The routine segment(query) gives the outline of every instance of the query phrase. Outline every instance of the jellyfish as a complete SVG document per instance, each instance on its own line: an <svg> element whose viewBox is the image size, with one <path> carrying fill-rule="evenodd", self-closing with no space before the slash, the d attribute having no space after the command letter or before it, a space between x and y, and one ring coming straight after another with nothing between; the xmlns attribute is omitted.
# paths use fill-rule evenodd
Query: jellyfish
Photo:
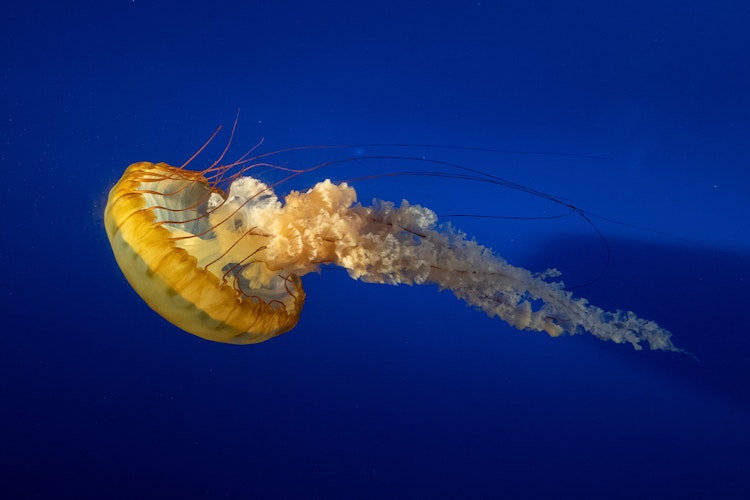
<svg viewBox="0 0 750 500"><path fill-rule="evenodd" d="M588 332L599 339L659 350L677 351L668 330L629 311L606 311L565 289L555 268L538 273L514 266L449 223L441 223L434 211L422 205L376 200L369 206L359 203L354 187L346 182L336 183L327 179L304 191L291 191L281 201L271 186L247 174L247 167L226 181L227 167L213 167L200 172L158 163L141 162L130 165L110 192L105 211L105 227L116 261L129 283L151 308L182 330L212 341L236 344L259 343L295 328L306 300L301 277L326 265L340 266L356 281L395 285L434 285L492 317L497 317L519 330L545 332L553 337Z"/></svg>

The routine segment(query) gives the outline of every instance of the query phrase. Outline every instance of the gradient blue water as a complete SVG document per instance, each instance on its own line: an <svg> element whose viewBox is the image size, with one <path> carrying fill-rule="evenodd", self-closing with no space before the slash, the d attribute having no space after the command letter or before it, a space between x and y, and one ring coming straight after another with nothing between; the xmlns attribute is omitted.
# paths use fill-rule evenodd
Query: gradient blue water
<svg viewBox="0 0 750 500"><path fill-rule="evenodd" d="M746 220L750 187L750 11L744 2L544 2L341 2L159 3L135 2L14 3L4 9L0 25L3 197L0 363L0 491L4 498L156 497L165 498L742 498L750 495L750 374L747 369L750 244ZM230 155L237 158L263 136L266 150L309 144L406 143L467 146L546 153L578 153L598 158L421 148L367 147L330 154L419 155L464 164L571 200L579 207L641 228L592 219L609 243L610 259L602 277L575 291L602 307L631 309L673 330L675 342L700 358L632 350L584 336L557 339L513 330L430 288L388 287L352 282L343 271L329 270L304 280L309 298L298 329L262 345L238 347L208 343L178 331L147 308L124 281L111 256L101 222L107 192L129 163L142 160L181 163L221 124L231 125L238 107L242 115ZM597 277L607 254L596 232L578 217L549 221L461 218L453 221L518 265L537 270L556 265L572 285ZM492 186L417 177L358 183L365 203L374 196L434 206L438 212L529 217L559 211L553 204ZM419 167L382 161L333 172L338 178ZM196 164L205 167L224 146L216 142ZM307 152L289 161L312 162L327 154Z"/></svg>

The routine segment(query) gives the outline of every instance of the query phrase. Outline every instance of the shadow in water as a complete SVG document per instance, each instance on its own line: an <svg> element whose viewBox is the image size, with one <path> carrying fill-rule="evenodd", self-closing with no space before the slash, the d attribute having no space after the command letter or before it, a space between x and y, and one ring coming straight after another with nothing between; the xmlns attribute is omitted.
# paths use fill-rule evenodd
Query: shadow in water
<svg viewBox="0 0 750 500"><path fill-rule="evenodd" d="M748 318L750 307L750 255L686 244L671 245L607 237L610 248L610 262L601 277L592 283L573 289L575 295L586 297L591 303L607 309L629 309L646 318L654 320L672 332L674 344L694 354L699 360L688 362L689 357L666 353L658 353L635 356L621 349L613 349L615 355L628 357L631 361L644 364L701 385L715 393L719 393L746 408L750 408L750 384ZM567 237L550 241L541 247L545 251L529 255L524 265L536 270L552 266L562 270L566 285L575 285L576 280L585 281L596 274L595 263L602 260L602 241L595 237ZM609 349L611 345L602 343L602 348Z"/></svg>

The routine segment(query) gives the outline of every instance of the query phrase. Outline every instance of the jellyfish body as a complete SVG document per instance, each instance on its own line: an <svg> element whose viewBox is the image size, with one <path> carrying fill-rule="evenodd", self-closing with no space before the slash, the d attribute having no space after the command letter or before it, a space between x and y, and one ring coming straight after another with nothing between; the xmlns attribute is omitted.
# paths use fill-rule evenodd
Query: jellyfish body
<svg viewBox="0 0 750 500"><path fill-rule="evenodd" d="M210 340L233 343L258 343L295 327L305 299L299 276L318 270L323 263L344 267L352 278L371 283L420 285L433 284L491 316L500 318L520 330L544 331L552 336L586 331L603 340L630 344L638 350L644 342L652 349L675 350L667 330L628 311L607 312L566 291L561 282L550 280L560 274L554 269L537 275L513 265L448 224L439 224L436 214L428 208L402 201L400 205L376 200L371 207L357 203L355 190L345 183L321 182L305 192L291 191L282 204L269 186L249 176L235 179L226 193L214 187L202 174L161 164L139 163L130 166L111 192L105 214L106 227L117 261L129 282L151 307L180 328Z"/></svg>
<svg viewBox="0 0 750 500"><path fill-rule="evenodd" d="M180 328L209 340L233 343L257 343L289 330L296 325L305 297L299 278L292 275L282 278L269 278L263 287L248 294L241 293L226 280L223 269L226 259L220 259L212 265L207 265L223 253L218 236L223 228L212 228L207 203L212 198L214 189L202 174L165 165L145 163L132 164L111 191L105 211L105 227L118 265L133 288L155 311Z"/></svg>

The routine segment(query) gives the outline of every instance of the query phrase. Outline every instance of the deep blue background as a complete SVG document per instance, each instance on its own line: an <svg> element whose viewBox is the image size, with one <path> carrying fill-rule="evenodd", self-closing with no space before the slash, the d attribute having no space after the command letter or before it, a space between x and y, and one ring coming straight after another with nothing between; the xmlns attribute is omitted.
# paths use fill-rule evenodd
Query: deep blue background
<svg viewBox="0 0 750 500"><path fill-rule="evenodd" d="M750 9L745 1L517 2L486 1L169 3L140 1L19 3L4 8L0 26L3 197L0 364L0 494L4 497L214 497L425 498L454 497L747 498L750 494L750 382L747 329L750 294ZM602 307L631 309L673 330L675 342L699 357L641 351L583 336L552 339L543 334L520 333L431 288L378 286L354 282L339 270L306 277L308 301L298 328L262 345L239 347L209 343L179 331L151 311L127 285L113 260L101 222L107 193L129 163L144 160L182 164L220 124L231 125L238 107L242 114L230 154L235 159L264 136L266 151L297 145L387 143L455 145L552 154L516 154L428 148L369 147L295 154L294 165L353 154L414 155L460 163L569 199L588 211L635 227L592 218L608 242L611 257L601 277L574 291ZM608 253L594 230L578 217L548 221L464 218L452 220L514 263L538 271L556 265L571 286L598 276ZM558 206L496 186L403 177L358 183L363 203L375 196L429 205L440 213L531 217L563 212ZM380 161L330 171L335 178L428 167ZM224 133L194 165L210 165L228 138ZM330 173L320 172L298 181L310 184Z"/></svg>

